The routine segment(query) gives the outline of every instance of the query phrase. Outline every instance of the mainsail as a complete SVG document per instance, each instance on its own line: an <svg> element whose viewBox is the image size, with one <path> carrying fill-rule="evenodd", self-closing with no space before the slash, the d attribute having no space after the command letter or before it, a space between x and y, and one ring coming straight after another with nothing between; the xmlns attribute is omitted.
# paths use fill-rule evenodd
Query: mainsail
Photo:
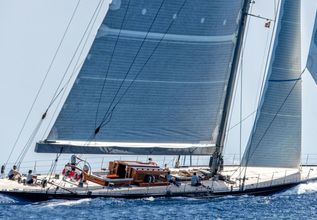
<svg viewBox="0 0 317 220"><path fill-rule="evenodd" d="M253 132L250 136L249 142L243 158L242 165L246 166L275 167L285 167L294 168L298 167L300 163L301 147L301 54L301 28L300 21L301 1L295 0L282 0L274 44L265 90L263 94L255 123Z"/></svg>
<svg viewBox="0 0 317 220"><path fill-rule="evenodd" d="M244 1L240 0L190 0L155 0L151 1L129 0L117 0L112 2L79 74L61 111L48 137L48 141L37 143L36 152L108 153L165 154L212 154L218 141L228 85L231 74Z"/></svg>

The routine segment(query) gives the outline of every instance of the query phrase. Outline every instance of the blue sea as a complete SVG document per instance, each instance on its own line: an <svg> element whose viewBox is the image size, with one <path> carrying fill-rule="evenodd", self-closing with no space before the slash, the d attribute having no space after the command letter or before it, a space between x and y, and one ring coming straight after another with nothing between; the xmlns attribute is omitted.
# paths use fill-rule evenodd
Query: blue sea
<svg viewBox="0 0 317 220"><path fill-rule="evenodd" d="M29 203L12 199L4 196L0 196L0 218L3 219L146 219L150 220L159 219L257 219L317 219L317 182L302 184L284 192L269 196L251 196L225 197L213 199L175 198L149 198L133 200L125 199L85 199L73 201L63 200L53 200L35 203Z"/></svg>

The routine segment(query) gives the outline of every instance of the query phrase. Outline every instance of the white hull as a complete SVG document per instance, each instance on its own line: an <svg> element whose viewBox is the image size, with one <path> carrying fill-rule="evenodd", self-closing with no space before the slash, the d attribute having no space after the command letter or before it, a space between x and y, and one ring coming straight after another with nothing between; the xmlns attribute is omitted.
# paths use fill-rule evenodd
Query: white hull
<svg viewBox="0 0 317 220"><path fill-rule="evenodd" d="M241 186L242 181L239 177L239 170L233 166L229 166L221 173L224 175L230 175L233 182L227 182L220 180L208 180L202 181L202 186L195 187L190 185L188 181L181 182L180 186L176 186L172 184L167 186L157 186L141 187L137 186L117 187L104 187L91 183L83 187L79 187L74 184L64 182L60 179L54 181L54 185L49 184L44 188L37 186L31 186L20 184L18 182L5 179L0 179L0 193L32 200L39 200L55 198L65 198L70 199L104 197L132 198L149 197L178 196L194 196L198 197L207 196L211 197L227 195L256 194L268 194L283 190L304 182L317 179L317 167L313 166L304 166L301 170L295 169L269 168L248 168L246 174L246 178L243 190Z"/></svg>

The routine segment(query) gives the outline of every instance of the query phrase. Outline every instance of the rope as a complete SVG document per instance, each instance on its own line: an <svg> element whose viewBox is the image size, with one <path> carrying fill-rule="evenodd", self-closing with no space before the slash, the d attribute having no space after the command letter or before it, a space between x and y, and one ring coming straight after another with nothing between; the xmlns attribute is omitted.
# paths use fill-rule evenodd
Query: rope
<svg viewBox="0 0 317 220"><path fill-rule="evenodd" d="M120 85L115 94L110 104L109 105L107 110L102 119L100 124L99 125L95 130L95 134L97 134L107 119L109 111L110 110L112 105L115 101L115 100L119 93L133 66L145 42L156 20L163 5L165 1L166 0L162 0L160 5L152 21L148 31L143 39L141 44L138 49L138 50L131 63L125 75L123 80L122 80Z"/></svg>
<svg viewBox="0 0 317 220"><path fill-rule="evenodd" d="M144 68L152 57L154 53L155 53L163 39L164 39L166 35L169 31L173 24L175 20L173 19L171 23L169 25L165 33L159 41L150 55L146 61L142 66L138 72L128 86L121 96L117 102L112 108L108 114L109 111L107 111L104 117L104 122L100 124L98 128L96 130L101 128L111 121L111 117L113 112L122 99L129 90L137 78L143 70ZM188 0L184 0L183 4L181 6L177 12L176 14L180 14L180 13L184 7L187 1ZM107 122L108 123L104 123L107 117L109 118ZM108 109L109 110L112 104L112 102ZM129 68L129 72L130 70L132 68ZM148 33L147 34L145 38L147 37ZM114 102L114 99L113 100Z"/></svg>
<svg viewBox="0 0 317 220"><path fill-rule="evenodd" d="M89 28L90 28L91 24L93 26L96 19L95 17L99 12L101 8L102 3L103 5L104 0L100 0L95 10L94 11L93 15L90 20L85 30L83 35L80 40L73 55L72 56L70 61L63 75L62 79L61 79L59 84L51 100L52 100L51 102L56 99L56 95L61 93L58 91L60 88L62 83L64 80L66 76L68 71L70 68L73 61L78 53L78 51L83 41L83 40L87 33ZM93 19L94 20L93 24L92 24ZM65 88L60 89L62 90Z"/></svg>
<svg viewBox="0 0 317 220"><path fill-rule="evenodd" d="M242 81L243 80L239 78L242 77L242 66L244 50L245 50L246 40L248 36L250 24L251 17L249 16L247 20L247 24L245 32L245 39L244 39L241 51L241 58L240 63L241 67L240 68L240 72L238 72L238 74L237 79ZM243 120L240 119L240 122L236 124L235 126L231 127L231 121L233 113L233 111L230 111L228 119L229 123L229 126L227 127L226 136L232 128L241 124ZM233 104L235 102L237 93L238 86L237 83L234 89L233 100L232 99ZM226 137L223 151L225 151L227 144L228 140ZM250 11L251 14L253 9L253 4L251 4ZM242 85L241 86L242 88Z"/></svg>
<svg viewBox="0 0 317 220"><path fill-rule="evenodd" d="M36 102L37 102L39 95L44 85L49 73L50 73L51 69L63 42L71 24L75 14L77 10L81 0L78 0L78 1L74 9L70 19L66 28L61 39L52 59L44 77L38 90L30 108L21 128L12 148L9 155L7 160L4 165L5 167L11 158L12 154L15 149L20 138L27 122L34 107Z"/></svg>
<svg viewBox="0 0 317 220"><path fill-rule="evenodd" d="M65 72L52 98L51 104L48 106L51 107L53 103L57 100L58 96L62 95L61 96L57 105L54 111L53 116L57 114L56 113L58 109L65 94L67 86L68 86L71 80L75 74L82 65L84 62L83 60L79 65L79 61L82 54L85 48L92 30L101 10L104 3L104 0L100 0L91 18L79 43ZM87 36L86 37L85 41L77 58L76 64L75 64L72 72L68 79L63 86L64 87L61 87L62 82L63 82L70 67L83 41L85 36ZM54 117L51 117L50 121L43 135L42 139L45 139L44 138L48 132L49 127L50 128L53 121ZM61 88L59 91L60 86Z"/></svg>
<svg viewBox="0 0 317 220"><path fill-rule="evenodd" d="M32 133L22 151L18 157L16 161L18 165L19 168L34 139L41 125L44 118L46 117L48 109L49 109L61 93L65 88L64 86L60 91L58 91L72 63L83 40L86 35L89 28L91 32L92 28L90 28L92 21L92 20L96 21L96 13L98 8L98 14L99 12L102 4L104 0L100 0L98 4L97 8L96 8L92 17L90 20L88 25L85 30L84 34L81 39L72 57L70 62L67 67L66 71L65 71L61 80L54 94L46 111L42 116L41 120L36 127ZM74 12L72 16L72 20L76 11L78 7L78 3ZM78 59L79 59L81 57L79 55ZM76 65L78 64L78 60L77 61ZM75 65L74 70L76 67Z"/></svg>
<svg viewBox="0 0 317 220"><path fill-rule="evenodd" d="M246 158L246 162L244 174L243 181L245 181L246 171L247 171L248 163L250 159L254 154L257 149L265 136L272 125L277 116L286 102L292 92L296 86L299 80L296 80L293 86L290 91L287 95L285 99L283 101L281 105L266 129L264 133L255 147L254 151L250 154L250 149L248 149ZM301 79L302 74L305 72L306 68L301 72L301 73L298 78L299 79ZM264 86L264 81L262 84L261 96L263 94ZM251 137L251 142L250 146L252 143L254 134L254 130ZM275 20L276 21L277 19L277 11L276 9ZM272 35L270 46L271 48L272 40L273 36ZM257 110L257 116L259 113L259 107ZM280 8L280 3L279 1L278 8ZM255 121L253 127L255 126L256 120ZM275 21L274 26L275 28L276 23ZM244 186L244 183L243 184Z"/></svg>
<svg viewBox="0 0 317 220"><path fill-rule="evenodd" d="M239 162L240 160L239 168L241 171L241 164L242 140L242 125L243 125L241 121L242 121L243 108L242 104L243 100L243 63L244 49L241 53L241 64L240 69L241 73L240 82L240 112L239 117L240 122L239 131ZM247 36L246 37L247 39Z"/></svg>
<svg viewBox="0 0 317 220"><path fill-rule="evenodd" d="M49 171L47 177L48 175L48 181L52 180L51 179L51 177L53 173L56 169L56 167L58 160L62 153L63 149L64 148L61 148L60 153L57 154L56 157L55 161L53 162L51 167Z"/></svg>
<svg viewBox="0 0 317 220"><path fill-rule="evenodd" d="M120 30L117 37L111 54L109 63L107 67L105 78L104 77L102 88L100 92L98 104L96 113L95 118L95 127L97 127L97 119L98 117L101 100L107 80L108 75L110 67L112 63L113 58L117 45L119 41L122 30L125 22L126 18L130 5L130 0L128 1L128 5L121 23Z"/></svg>
<svg viewBox="0 0 317 220"><path fill-rule="evenodd" d="M43 120L39 121L37 125L30 136L27 142L24 146L16 161L15 160L15 164L17 164L17 166L18 170L29 148L30 147L33 140L35 136L39 129L42 122L42 121Z"/></svg>
<svg viewBox="0 0 317 220"><path fill-rule="evenodd" d="M261 88L259 92L259 97L262 97L264 90L266 74L263 74L262 83L260 88ZM275 9L275 3L274 6L274 11L275 15L274 18L275 22L274 23L273 29L274 31L277 22L278 8L280 8L280 1L277 6L277 9ZM269 48L272 48L272 45L274 41L274 34L272 33L270 41ZM266 68L266 72L268 71L269 65L268 65L270 58L269 60L269 56L267 56L265 64ZM256 110L256 117L259 113L259 105L258 108ZM254 133L253 132L251 139L251 143L253 138ZM253 126L254 128L256 121L256 119L255 120ZM247 159L248 161L248 158ZM246 173L246 170L245 171Z"/></svg>
<svg viewBox="0 0 317 220"><path fill-rule="evenodd" d="M245 116L247 117L242 118L240 114L240 121L232 126L230 125L227 131L228 134L231 130L239 125L240 127L240 136L241 134L241 130L242 130L241 126L243 122L252 116L258 111L256 110ZM267 36L265 45L265 50L266 52L267 48L271 48L273 41L273 39L274 35L272 34L271 38L270 43L268 43L269 35L268 33ZM264 52L263 56L263 60L261 69L265 68L266 65L267 67L269 60L269 56L266 56L265 52ZM263 77L261 81L259 82L262 82L259 90L257 93L259 97L262 93L264 87L265 77L267 75L263 74ZM234 171L233 174L237 171L239 170L239 177L244 169L241 169L241 148L241 144L240 142L239 151L240 160L239 163L239 168ZM247 27L247 31L249 29L250 21L251 17L249 15L249 22ZM252 13L253 5L251 5L250 13ZM276 18L277 14L275 14L275 18L274 21L276 21ZM242 60L243 58L243 54L244 50L243 49L242 56ZM256 104L257 102L257 97L255 103ZM230 117L231 119L232 111L231 113ZM262 71L265 72L265 69ZM227 140L226 138L226 142L227 144ZM277 11L275 10L274 10L275 12ZM241 108L240 111L241 113ZM265 67L264 65L265 63Z"/></svg>
<svg viewBox="0 0 317 220"><path fill-rule="evenodd" d="M306 68L306 66L304 70L303 70L298 78L298 80L295 80L295 82L289 93L288 93L286 97L283 101L277 112L275 113L273 118L266 129L264 133L261 137L254 150L250 156L248 154L247 163L250 157L251 158L255 152L256 150L259 146L265 136L272 125L274 121L283 107L289 97L299 81L300 81L302 74L305 72ZM253 138L252 139L253 141Z"/></svg>

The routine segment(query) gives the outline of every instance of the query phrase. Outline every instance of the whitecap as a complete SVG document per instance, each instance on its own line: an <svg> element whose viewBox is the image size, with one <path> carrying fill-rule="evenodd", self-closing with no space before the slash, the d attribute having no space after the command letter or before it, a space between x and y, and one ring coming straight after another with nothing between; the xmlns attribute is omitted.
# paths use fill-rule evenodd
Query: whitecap
<svg viewBox="0 0 317 220"><path fill-rule="evenodd" d="M297 186L298 189L297 194L312 193L316 192L317 190L317 182L311 182L304 184L299 184L301 185Z"/></svg>
<svg viewBox="0 0 317 220"><path fill-rule="evenodd" d="M144 198L144 200L149 201L154 201L156 199L153 197L147 197L149 198Z"/></svg>
<svg viewBox="0 0 317 220"><path fill-rule="evenodd" d="M6 196L0 195L0 205L6 204L10 204L17 203L16 200L15 200L11 198Z"/></svg>
<svg viewBox="0 0 317 220"><path fill-rule="evenodd" d="M297 195L311 193L317 192L317 182L308 182L310 183L305 183L299 184L299 185L287 190L283 192L278 194L279 195L285 196L292 195Z"/></svg>
<svg viewBox="0 0 317 220"><path fill-rule="evenodd" d="M42 207L49 208L60 206L75 206L83 203L87 203L91 201L91 199L90 199L86 198L88 199L72 200L61 200L55 201L57 200L53 201L53 200L48 202L45 206Z"/></svg>

